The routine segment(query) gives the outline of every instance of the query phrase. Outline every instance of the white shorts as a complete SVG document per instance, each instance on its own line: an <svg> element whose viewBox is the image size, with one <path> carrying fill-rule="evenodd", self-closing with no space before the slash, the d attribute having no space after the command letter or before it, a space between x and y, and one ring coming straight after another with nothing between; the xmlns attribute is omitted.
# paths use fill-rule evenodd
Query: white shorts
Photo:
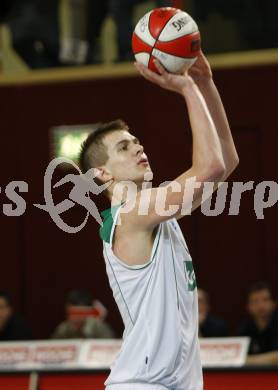
<svg viewBox="0 0 278 390"><path fill-rule="evenodd" d="M126 383L124 384L120 384L110 385L106 386L106 390L168 390L165 386L154 384L134 383Z"/></svg>

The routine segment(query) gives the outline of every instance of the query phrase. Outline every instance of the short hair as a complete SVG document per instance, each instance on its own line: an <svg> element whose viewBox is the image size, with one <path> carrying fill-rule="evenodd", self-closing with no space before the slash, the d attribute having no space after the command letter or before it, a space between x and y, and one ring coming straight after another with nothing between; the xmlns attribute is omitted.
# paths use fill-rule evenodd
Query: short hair
<svg viewBox="0 0 278 390"><path fill-rule="evenodd" d="M0 298L4 299L9 306L13 305L12 304L10 295L6 292L4 291L0 291Z"/></svg>
<svg viewBox="0 0 278 390"><path fill-rule="evenodd" d="M82 173L86 173L89 169L98 167L106 163L108 159L108 156L106 147L103 143L103 140L107 134L116 131L124 130L128 131L129 129L127 124L123 120L119 119L106 123L102 123L92 132L88 136L81 146L79 157L79 165L81 169Z"/></svg>
<svg viewBox="0 0 278 390"><path fill-rule="evenodd" d="M249 299L252 293L258 292L264 290L268 290L270 293L272 299L274 299L273 293L272 290L270 283L269 283L265 281L258 281L250 286L247 293L247 298Z"/></svg>
<svg viewBox="0 0 278 390"><path fill-rule="evenodd" d="M66 299L66 303L69 305L78 306L91 306L92 304L93 299L92 295L89 291L80 289L75 289L77 290L71 290L68 294Z"/></svg>

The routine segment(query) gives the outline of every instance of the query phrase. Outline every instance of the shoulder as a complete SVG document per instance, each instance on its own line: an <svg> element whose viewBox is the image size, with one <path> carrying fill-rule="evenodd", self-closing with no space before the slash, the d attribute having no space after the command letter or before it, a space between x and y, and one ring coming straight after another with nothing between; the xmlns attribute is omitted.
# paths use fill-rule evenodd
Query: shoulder
<svg viewBox="0 0 278 390"><path fill-rule="evenodd" d="M84 333L85 333L87 337L104 338L109 338L113 337L113 332L109 325L105 322L104 321L97 318L91 317L87 319L85 326Z"/></svg>
<svg viewBox="0 0 278 390"><path fill-rule="evenodd" d="M101 214L103 218L103 223L100 229L99 228L99 233L100 237L104 242L109 243L111 242L111 237L113 230L113 228L116 222L119 213L122 206L121 204L114 206L107 209L102 212L101 213Z"/></svg>
<svg viewBox="0 0 278 390"><path fill-rule="evenodd" d="M69 323L66 321L64 321L57 325L57 326L54 331L52 335L52 338L63 338L68 337L69 332L71 331L71 327Z"/></svg>

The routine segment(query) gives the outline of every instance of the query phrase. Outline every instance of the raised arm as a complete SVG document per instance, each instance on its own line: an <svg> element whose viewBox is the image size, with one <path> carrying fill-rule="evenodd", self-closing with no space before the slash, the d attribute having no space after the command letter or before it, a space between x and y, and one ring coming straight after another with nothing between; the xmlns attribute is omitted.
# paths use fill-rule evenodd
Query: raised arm
<svg viewBox="0 0 278 390"><path fill-rule="evenodd" d="M187 72L182 75L169 74L159 63L155 63L161 75L158 75L139 64L136 65L141 74L148 80L158 85L163 88L176 92L182 95L187 105L193 138L193 148L192 165L190 169L186 171L167 186L163 188L158 188L144 191L150 193L145 198L149 205L147 215L142 216L138 215L139 199L138 195L138 206L130 214L128 219L138 228L140 224L144 227L148 226L152 228L164 220L179 216L183 208L191 208L192 204L192 192L193 194L193 207L200 204L203 192L203 182L219 182L225 174L225 164L223 158L221 145L218 134L206 103L197 85ZM193 178L202 185L198 188L189 188L187 180ZM173 215L161 215L159 202L164 210L173 209Z"/></svg>
<svg viewBox="0 0 278 390"><path fill-rule="evenodd" d="M226 169L225 175L222 180L224 180L228 177L238 164L239 158L235 146L228 121L224 107L221 98L213 80L211 68L208 61L202 52L195 64L190 68L189 73L199 88L205 100L216 128L220 141Z"/></svg>

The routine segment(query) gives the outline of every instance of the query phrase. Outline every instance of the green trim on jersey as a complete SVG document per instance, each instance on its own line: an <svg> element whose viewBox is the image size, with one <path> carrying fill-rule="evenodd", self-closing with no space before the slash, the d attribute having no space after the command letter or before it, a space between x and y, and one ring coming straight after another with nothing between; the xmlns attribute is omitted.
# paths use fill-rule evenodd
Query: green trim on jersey
<svg viewBox="0 0 278 390"><path fill-rule="evenodd" d="M192 261L184 261L185 275L187 283L187 290L190 291L194 291L197 286L195 274Z"/></svg>
<svg viewBox="0 0 278 390"><path fill-rule="evenodd" d="M116 216L118 211L122 204L120 204L107 209L101 212L103 219L103 225L99 230L99 234L101 239L108 244L112 244L112 238L111 236L115 220L115 216ZM113 254L119 264L126 268L130 270L140 270L145 268L149 266L153 261L156 255L157 249L159 244L161 233L161 228L160 225L157 231L154 242L152 248L150 260L146 263L138 265L128 265L122 261ZM107 253L106 253L108 259L109 257ZM105 251L106 252L106 248Z"/></svg>
<svg viewBox="0 0 278 390"><path fill-rule="evenodd" d="M114 222L114 218L117 211L121 205L122 204L115 206L114 206L103 211L101 214L103 218L103 224L101 228L99 229L99 233L102 240L108 243L110 243L111 238L111 234Z"/></svg>

